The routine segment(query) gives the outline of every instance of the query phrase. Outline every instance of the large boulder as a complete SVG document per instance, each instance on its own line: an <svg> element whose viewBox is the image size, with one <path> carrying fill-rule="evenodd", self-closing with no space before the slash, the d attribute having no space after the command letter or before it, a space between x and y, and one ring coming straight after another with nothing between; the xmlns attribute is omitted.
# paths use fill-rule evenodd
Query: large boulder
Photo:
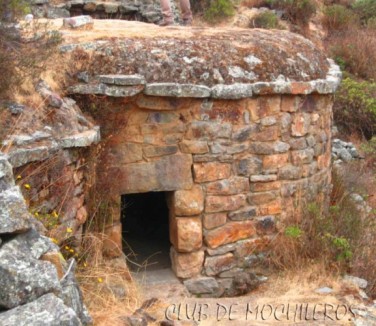
<svg viewBox="0 0 376 326"><path fill-rule="evenodd" d="M43 326L78 326L82 325L74 310L64 305L63 301L55 296L55 295L51 293L43 296L32 302L7 311L3 313L0 313L0 325L5 326L30 326L34 325Z"/></svg>
<svg viewBox="0 0 376 326"><path fill-rule="evenodd" d="M58 294L61 292L61 288L56 269L51 263L30 258L28 260L26 256L15 253L3 252L1 249L0 254L0 308L10 309L22 304L30 302L47 293L54 293Z"/></svg>
<svg viewBox="0 0 376 326"><path fill-rule="evenodd" d="M8 241L1 247L0 252L0 256L6 253L15 255L20 256L24 256L28 259L32 258L35 259L39 259L41 256L50 251L57 252L59 251L59 247L51 242L49 238L41 235L33 228L25 233L17 235L12 239Z"/></svg>

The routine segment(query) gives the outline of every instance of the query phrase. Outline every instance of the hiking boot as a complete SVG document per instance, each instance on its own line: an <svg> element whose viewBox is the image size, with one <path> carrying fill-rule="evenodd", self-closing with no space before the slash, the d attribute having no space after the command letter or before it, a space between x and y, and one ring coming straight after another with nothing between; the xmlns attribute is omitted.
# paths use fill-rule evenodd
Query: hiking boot
<svg viewBox="0 0 376 326"><path fill-rule="evenodd" d="M174 22L172 21L163 20L157 24L162 27L166 26L170 26L174 25Z"/></svg>

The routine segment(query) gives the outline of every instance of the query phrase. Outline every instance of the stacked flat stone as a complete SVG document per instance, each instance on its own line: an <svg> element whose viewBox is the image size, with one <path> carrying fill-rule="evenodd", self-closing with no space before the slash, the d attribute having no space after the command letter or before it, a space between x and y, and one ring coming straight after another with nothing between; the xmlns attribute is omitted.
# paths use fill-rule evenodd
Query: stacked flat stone
<svg viewBox="0 0 376 326"><path fill-rule="evenodd" d="M353 143L349 142L346 142L339 139L333 139L332 146L332 158L335 164L338 164L342 162L348 162L354 159L358 159L361 158L356 148Z"/></svg>
<svg viewBox="0 0 376 326"><path fill-rule="evenodd" d="M6 156L0 153L0 282L0 325L60 325L64 324L75 325L86 325L92 321L82 302L82 296L74 277L74 269L68 270L66 262L62 260L58 247L51 242L49 238L40 235L39 230L43 227L29 214L26 204L19 187L15 185L11 166ZM70 279L71 283L67 284L66 279ZM61 268L59 274L57 266Z"/></svg>
<svg viewBox="0 0 376 326"><path fill-rule="evenodd" d="M168 202L172 269L192 293L207 296L243 294L256 286L265 278L256 273L258 264L265 258L268 246L283 225L292 218L299 220L304 218L304 207L311 202L326 206L331 186L331 138L333 93L340 83L341 72L332 60L328 60L307 40L287 32L258 30L234 35L227 33L212 36L192 34L192 38L180 39L175 36L141 37L102 43L93 42L61 46L63 54L78 48L91 52L91 58L109 56L114 64L95 73L80 72L86 79L69 88L68 92L77 96L90 108L90 95L105 95L105 105L99 106L93 115L105 142L98 159L96 173L98 194L103 189L111 189L111 194L101 193L111 207L112 214L106 232L110 240L104 247L109 256L121 256L122 242L120 204L121 195L159 191L167 192Z"/></svg>
<svg viewBox="0 0 376 326"><path fill-rule="evenodd" d="M33 0L31 3L31 11L36 18L48 18L52 19L61 18L66 18L83 15L88 15L95 19L118 19L142 21L142 22L155 23L162 19L162 15L159 1L153 0L147 2L138 0L112 1L78 0L65 1L59 4L55 4L51 1L47 0ZM176 19L178 19L178 13L176 9L176 5L174 0L172 0L172 10Z"/></svg>
<svg viewBox="0 0 376 326"><path fill-rule="evenodd" d="M75 247L79 247L83 225L86 221L88 215L84 192L85 184L84 172L86 163L82 153L83 149L100 142L100 130L86 119L81 111L72 99L60 96L52 91L46 83L39 81L36 87L37 90L45 100L45 109L52 113L55 120L51 120L51 124L31 133L8 135L3 141L3 145L7 148L9 161L21 179L27 175L31 189L27 192L29 208L33 213L50 213L54 211L59 211L61 215L56 226L49 234L60 244L69 238L74 238ZM15 103L11 103L9 109L13 115L12 108L22 107ZM23 111L30 112L30 108L22 106ZM66 229L71 229L73 233L67 233Z"/></svg>

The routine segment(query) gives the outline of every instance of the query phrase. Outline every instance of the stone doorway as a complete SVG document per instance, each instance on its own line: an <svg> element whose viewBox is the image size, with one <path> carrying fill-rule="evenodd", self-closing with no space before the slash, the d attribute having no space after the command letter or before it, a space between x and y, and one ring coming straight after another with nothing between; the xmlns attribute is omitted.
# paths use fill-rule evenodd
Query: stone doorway
<svg viewBox="0 0 376 326"><path fill-rule="evenodd" d="M127 194L121 196L121 215L123 243L123 249L128 258L128 265L132 271L138 271L143 270L150 271L171 268L171 265L169 253L171 244L169 238L169 210L167 204L167 198L168 192L147 192L145 193Z"/></svg>

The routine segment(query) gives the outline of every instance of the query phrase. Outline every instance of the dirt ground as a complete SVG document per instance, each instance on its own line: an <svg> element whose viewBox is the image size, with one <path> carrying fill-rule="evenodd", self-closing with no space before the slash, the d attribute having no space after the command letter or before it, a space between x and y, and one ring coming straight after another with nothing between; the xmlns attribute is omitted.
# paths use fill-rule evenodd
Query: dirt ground
<svg viewBox="0 0 376 326"><path fill-rule="evenodd" d="M321 272L319 266L294 272L276 274L271 277L256 290L244 296L232 298L201 298L189 296L183 285L175 281L163 282L151 284L141 283L141 294L146 301L158 297L157 302L147 311L159 321L164 320L170 320L179 321L178 325L259 325L354 325L354 318L359 319L358 312L365 310L374 313L374 309L366 308L364 300L360 297L358 289L352 284ZM331 293L318 293L320 288L331 288ZM365 325L373 325L368 319Z"/></svg>

